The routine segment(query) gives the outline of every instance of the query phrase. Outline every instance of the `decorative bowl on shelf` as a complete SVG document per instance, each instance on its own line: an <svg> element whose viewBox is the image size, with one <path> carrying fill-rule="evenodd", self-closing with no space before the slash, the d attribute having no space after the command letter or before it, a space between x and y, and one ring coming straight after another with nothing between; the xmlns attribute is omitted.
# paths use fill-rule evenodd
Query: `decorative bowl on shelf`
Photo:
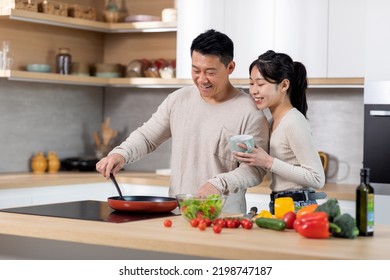
<svg viewBox="0 0 390 280"><path fill-rule="evenodd" d="M29 64L26 66L26 70L30 72L41 72L46 73L51 72L51 66L47 64Z"/></svg>
<svg viewBox="0 0 390 280"><path fill-rule="evenodd" d="M209 218L211 221L219 217L221 213L226 200L226 196L215 194L208 195L207 197L193 194L178 194L176 196L181 214L188 222L195 218Z"/></svg>

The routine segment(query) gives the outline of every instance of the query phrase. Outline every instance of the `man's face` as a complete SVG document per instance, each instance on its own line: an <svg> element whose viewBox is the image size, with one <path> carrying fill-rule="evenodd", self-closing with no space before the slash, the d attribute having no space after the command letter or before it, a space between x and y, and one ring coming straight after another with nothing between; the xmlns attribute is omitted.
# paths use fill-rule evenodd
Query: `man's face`
<svg viewBox="0 0 390 280"><path fill-rule="evenodd" d="M234 68L234 62L229 63L227 67L222 63L220 61L219 57L215 55L203 55L198 52L194 51L192 54L192 78L195 84L198 88L202 98L208 102L213 103L218 103L224 101L229 94L228 90L228 86L230 85L229 79L229 75L233 72Z"/></svg>

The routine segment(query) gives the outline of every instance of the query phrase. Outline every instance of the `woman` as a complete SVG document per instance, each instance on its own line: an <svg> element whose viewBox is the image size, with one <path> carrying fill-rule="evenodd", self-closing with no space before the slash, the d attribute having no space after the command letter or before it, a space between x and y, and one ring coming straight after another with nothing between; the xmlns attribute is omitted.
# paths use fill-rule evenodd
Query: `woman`
<svg viewBox="0 0 390 280"><path fill-rule="evenodd" d="M316 203L316 199L325 197L325 193L317 193L312 189L320 189L324 186L325 178L323 167L312 137L309 124L306 118L306 113L308 108L306 100L306 91L307 87L306 68L302 63L293 61L290 56L282 53L276 53L270 50L259 56L249 67L250 79L250 93L260 111L269 108L273 118L270 124L270 143L269 154L259 147L255 148L252 153L245 153L237 152L233 153L238 160L250 166L259 166L271 172L271 198L270 209L272 213L275 197L293 197L296 210L303 206Z"/></svg>

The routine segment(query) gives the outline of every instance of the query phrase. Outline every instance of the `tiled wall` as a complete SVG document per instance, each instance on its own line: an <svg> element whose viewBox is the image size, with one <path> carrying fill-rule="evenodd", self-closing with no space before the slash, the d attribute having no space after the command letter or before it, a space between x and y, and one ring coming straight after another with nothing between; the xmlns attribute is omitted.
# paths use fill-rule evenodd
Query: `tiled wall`
<svg viewBox="0 0 390 280"><path fill-rule="evenodd" d="M38 150L46 153L51 150L57 152L58 156L62 158L85 155L92 152L92 141L91 134L93 130L99 129L102 118L102 107L103 93L101 88L91 87L48 84L8 81L0 78L0 172L24 172L30 170L30 159Z"/></svg>
<svg viewBox="0 0 390 280"><path fill-rule="evenodd" d="M111 118L111 127L119 131L117 143L148 119L172 89L144 89L84 87L8 81L0 79L0 152L2 160L0 162L0 172L24 172L29 170L29 160L35 152L55 150L61 158L93 154L93 142L91 136L92 130L99 130L103 116ZM310 89L308 96L309 109L308 116L318 149L327 152L331 157L328 182L332 182L358 184L359 178L359 171L362 165L363 153L363 89ZM152 154L137 162L126 167L127 170L146 171L153 171L160 168L169 168L170 156L170 140L160 147ZM338 170L334 170L337 162Z"/></svg>
<svg viewBox="0 0 390 280"><path fill-rule="evenodd" d="M360 183L360 168L362 168L363 154L363 130L364 118L363 89L310 89L308 96L308 116L312 129L313 135L319 150L328 153L330 157L328 175L328 182L338 182L356 184Z"/></svg>

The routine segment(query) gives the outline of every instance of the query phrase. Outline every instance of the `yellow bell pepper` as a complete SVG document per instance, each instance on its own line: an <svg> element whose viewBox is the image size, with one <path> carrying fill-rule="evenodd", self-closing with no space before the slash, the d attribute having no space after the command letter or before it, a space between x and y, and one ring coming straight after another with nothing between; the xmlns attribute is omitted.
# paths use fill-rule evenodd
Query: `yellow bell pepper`
<svg viewBox="0 0 390 280"><path fill-rule="evenodd" d="M285 213L290 212L290 211L295 212L295 207L293 199L290 197L279 197L281 198L276 198L274 204L274 211L276 218L277 218L281 219Z"/></svg>
<svg viewBox="0 0 390 280"><path fill-rule="evenodd" d="M265 210L261 210L260 213L255 216L254 219L261 218L274 218L274 217L269 211Z"/></svg>

